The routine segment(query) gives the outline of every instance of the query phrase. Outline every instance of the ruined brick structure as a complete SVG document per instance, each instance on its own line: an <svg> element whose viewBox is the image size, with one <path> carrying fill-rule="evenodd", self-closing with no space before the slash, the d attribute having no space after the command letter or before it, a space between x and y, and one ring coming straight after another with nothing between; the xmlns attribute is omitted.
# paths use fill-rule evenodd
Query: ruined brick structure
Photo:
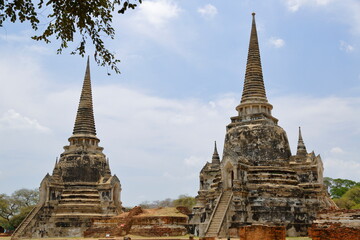
<svg viewBox="0 0 360 240"><path fill-rule="evenodd" d="M129 234L147 237L155 237L182 236L187 234L187 228L188 217L187 215L189 210L180 207L174 208L164 207L166 208L150 209L143 209L140 207L135 207L128 212L125 212L115 217L107 219L99 219L95 220L90 228L86 230L84 236L87 237L102 237L108 235L115 237L124 236Z"/></svg>
<svg viewBox="0 0 360 240"><path fill-rule="evenodd" d="M211 163L206 163L200 174L200 188L190 223L194 225L195 229L194 233L205 237L222 236L227 236L233 233L242 226L257 224L273 226L285 226L288 236L302 236L307 235L307 229L310 225L317 211L334 205L329 196L323 183L323 165L320 156L316 156L314 152L308 153L299 130L299 138L296 156L292 155L290 149L286 133L278 124L278 120L271 114L272 105L268 102L264 85L255 20L255 14L253 14L252 25L244 85L241 102L236 108L238 115L231 118L231 123L227 126L222 160L220 161L216 148Z"/></svg>
<svg viewBox="0 0 360 240"><path fill-rule="evenodd" d="M45 176L40 185L40 200L38 204L30 213L13 234L12 239L23 238L58 237L79 237L83 236L83 232L91 225L91 221L95 218L99 219L114 216L120 213L122 208L120 198L121 185L119 180L116 175L111 175L108 158L103 154L103 148L98 145L100 141L97 137L96 133L93 110L90 74L89 59L88 59L86 71L74 128L73 134L69 139L69 145L64 147L64 151L56 162L52 175L48 174Z"/></svg>
<svg viewBox="0 0 360 240"><path fill-rule="evenodd" d="M353 210L339 209L331 209L329 210L324 210L318 213L312 225L309 229L309 236L314 240L360 240L360 209Z"/></svg>
<svg viewBox="0 0 360 240"><path fill-rule="evenodd" d="M284 226L275 226L255 225L250 225L252 226L247 226L241 227L239 231L239 235L241 240L286 240L286 231Z"/></svg>

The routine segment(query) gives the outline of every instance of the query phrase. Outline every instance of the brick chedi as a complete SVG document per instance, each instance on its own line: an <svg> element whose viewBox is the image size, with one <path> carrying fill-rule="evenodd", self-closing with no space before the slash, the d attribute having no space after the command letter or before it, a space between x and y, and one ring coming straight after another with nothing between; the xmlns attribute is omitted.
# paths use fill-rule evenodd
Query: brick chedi
<svg viewBox="0 0 360 240"><path fill-rule="evenodd" d="M69 145L64 147L64 151L56 162L52 175L47 174L40 184L40 199L39 203L26 218L16 230L11 239L24 238L57 237L81 237L86 229L91 226L92 219L100 219L115 216L121 212L122 208L120 198L121 187L120 182L116 175L111 175L109 162L103 152L103 148L98 145L100 141L96 135L95 124L93 110L90 74L89 59L88 59L84 81L72 136L69 139Z"/></svg>
<svg viewBox="0 0 360 240"><path fill-rule="evenodd" d="M196 205L190 223L194 224L195 232L202 236L209 237L235 235L241 227L252 225L285 226L288 236L302 236L307 234L307 229L311 224L317 211L328 208L334 205L329 196L323 183L323 167L321 158L312 152L308 153L299 130L298 153L292 157L286 133L278 124L278 120L271 113L273 107L267 100L263 77L255 19L255 14L253 13L252 25L246 70L242 96L240 104L236 108L238 115L231 118L231 123L227 126L222 160L207 163L200 173L200 189L198 193Z"/></svg>

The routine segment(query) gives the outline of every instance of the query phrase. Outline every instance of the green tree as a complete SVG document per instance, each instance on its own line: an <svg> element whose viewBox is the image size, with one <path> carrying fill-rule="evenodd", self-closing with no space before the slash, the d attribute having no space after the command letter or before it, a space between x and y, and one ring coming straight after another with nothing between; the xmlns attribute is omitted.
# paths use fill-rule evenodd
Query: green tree
<svg viewBox="0 0 360 240"><path fill-rule="evenodd" d="M164 200L156 200L151 202L147 201L142 202L139 206L144 209L156 208L167 207L172 207L173 205L173 200L169 198L168 198Z"/></svg>
<svg viewBox="0 0 360 240"><path fill-rule="evenodd" d="M26 217L34 207L34 205L32 206L28 206L20 208L19 213L15 215L11 218L9 222L9 226L10 226L15 229L16 227L20 225L20 224Z"/></svg>
<svg viewBox="0 0 360 240"><path fill-rule="evenodd" d="M356 182L351 180L345 179L339 179L341 178L334 179L326 177L325 179L324 177L324 184L327 186L332 198L340 198L350 189L356 186L360 186L360 182Z"/></svg>
<svg viewBox="0 0 360 240"><path fill-rule="evenodd" d="M353 206L352 205L351 209L360 209L360 204L357 204Z"/></svg>
<svg viewBox="0 0 360 240"><path fill-rule="evenodd" d="M334 201L339 208L350 209L360 209L360 188L359 186L355 186L347 191L341 198L335 199L334 200Z"/></svg>
<svg viewBox="0 0 360 240"><path fill-rule="evenodd" d="M12 201L20 208L32 206L36 205L38 201L39 197L39 191L37 190L21 189L16 191L11 195L11 197Z"/></svg>
<svg viewBox="0 0 360 240"><path fill-rule="evenodd" d="M180 195L177 199L173 201L173 205L176 207L179 206L184 206L190 209L192 209L192 208L196 203L196 199L193 197L186 195Z"/></svg>
<svg viewBox="0 0 360 240"><path fill-rule="evenodd" d="M39 194L38 190L21 189L16 191L10 196L4 194L0 194L0 225L5 229L10 230L14 230L22 221L38 202Z"/></svg>
<svg viewBox="0 0 360 240"><path fill-rule="evenodd" d="M0 215L1 221L10 221L11 217L13 216L17 209L16 205L13 204L13 202L10 197L5 194L0 194Z"/></svg>
<svg viewBox="0 0 360 240"><path fill-rule="evenodd" d="M173 200L173 199L168 198L164 200L158 200L150 202L148 201L142 202L139 206L145 209L148 208L152 208L169 207L173 207L184 206L189 208L190 210L196 203L196 199L193 197L186 195L180 195L177 199Z"/></svg>
<svg viewBox="0 0 360 240"><path fill-rule="evenodd" d="M352 201L356 204L360 204L360 187L354 187L352 188L345 193L342 198L348 199Z"/></svg>
<svg viewBox="0 0 360 240"><path fill-rule="evenodd" d="M112 26L112 22L114 13L118 13L122 14L129 8L133 9L137 6L137 2L141 3L143 0L93 0L89 1L81 0L41 0L37 1L33 0L0 0L0 26L2 28L7 19L11 22L28 22L34 31L39 31L39 25L43 29L40 34L32 37L35 40L50 43L52 38L60 42L57 52L59 55L64 49L68 48L68 44L74 42L75 39L80 39L70 54L77 54L84 56L86 52L86 44L88 40L95 48L94 57L96 62L102 66L108 66L117 73L120 72L117 66L119 60L115 58L114 53L107 49L103 40L105 36L114 39L115 34L115 30Z"/></svg>
<svg viewBox="0 0 360 240"><path fill-rule="evenodd" d="M357 204L353 201L345 198L340 198L338 199L334 199L335 204L340 208L345 209L350 209Z"/></svg>
<svg viewBox="0 0 360 240"><path fill-rule="evenodd" d="M323 181L325 186L326 186L328 191L329 191L332 185L332 181L333 179L329 177L324 177Z"/></svg>

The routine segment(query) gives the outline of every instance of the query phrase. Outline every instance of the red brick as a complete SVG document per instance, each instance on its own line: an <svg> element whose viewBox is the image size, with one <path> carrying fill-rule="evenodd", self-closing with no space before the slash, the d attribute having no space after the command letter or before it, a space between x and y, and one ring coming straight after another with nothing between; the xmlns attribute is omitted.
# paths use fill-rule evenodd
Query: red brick
<svg viewBox="0 0 360 240"><path fill-rule="evenodd" d="M286 238L286 231L284 226L274 226L256 225L253 225L249 226L241 227L239 231L240 239L243 240L285 240Z"/></svg>

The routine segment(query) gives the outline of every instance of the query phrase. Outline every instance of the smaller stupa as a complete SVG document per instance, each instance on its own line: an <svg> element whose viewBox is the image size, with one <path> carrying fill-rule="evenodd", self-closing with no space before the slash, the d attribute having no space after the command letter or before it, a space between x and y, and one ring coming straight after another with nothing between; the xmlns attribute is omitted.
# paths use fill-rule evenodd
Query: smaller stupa
<svg viewBox="0 0 360 240"><path fill-rule="evenodd" d="M116 175L111 175L108 158L103 154L103 148L98 145L100 141L97 137L93 112L92 95L89 60L88 58L84 81L72 136L68 139L70 144L64 147L64 151L56 162L52 175L48 174L45 176L40 185L40 202L28 215L12 235L12 239L25 238L60 237L82 237L85 230L90 227L93 219L105 219L121 213L122 207L120 199L121 185L119 180Z"/></svg>

